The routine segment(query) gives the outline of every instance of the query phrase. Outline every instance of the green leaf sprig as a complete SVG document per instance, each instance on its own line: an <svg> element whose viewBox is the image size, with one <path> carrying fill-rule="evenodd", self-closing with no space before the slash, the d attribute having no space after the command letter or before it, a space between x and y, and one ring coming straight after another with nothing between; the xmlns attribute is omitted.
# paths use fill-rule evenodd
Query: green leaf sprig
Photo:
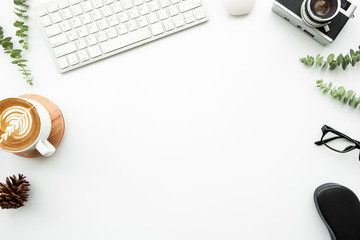
<svg viewBox="0 0 360 240"><path fill-rule="evenodd" d="M24 78L29 85L33 85L33 78L31 72L26 64L27 60L22 57L23 52L22 49L18 49L14 47L14 45L12 37L4 37L4 30L0 25L0 44L3 48L5 54L9 54L12 59L13 59L11 63L17 65ZM25 20L28 18L27 11L29 5L27 4L27 0L14 0L15 8L14 13L20 18L13 25L18 29L15 35L21 39L18 42L24 50L28 50L28 36L27 31L28 33L29 27L25 24Z"/></svg>
<svg viewBox="0 0 360 240"><path fill-rule="evenodd" d="M319 54L315 57L308 55L307 56L307 57L300 58L300 61L306 65L311 66L315 65L315 66L324 68L329 67L330 70L333 70L340 66L341 66L343 70L346 70L347 66L351 64L351 66L355 66L357 64L356 63L360 62L360 45L357 50L350 49L349 53L344 55L340 53L336 58L334 54L329 54L327 58L324 57Z"/></svg>
<svg viewBox="0 0 360 240"><path fill-rule="evenodd" d="M29 85L33 85L33 78L30 70L28 69L26 64L27 60L22 57L22 50L20 49L16 49L14 48L14 44L12 42L12 38L10 37L6 37L5 38L3 29L0 25L0 44L3 48L4 49L4 53L9 54L12 59L13 59L12 64L14 64L18 66L21 73L26 80Z"/></svg>
<svg viewBox="0 0 360 240"><path fill-rule="evenodd" d="M360 103L360 95L358 98L353 90L347 90L342 86L339 87L333 86L332 82L328 83L327 83L322 80L317 80L316 82L316 86L321 89L324 94L326 94L330 93L331 96L335 99L339 101L349 105L350 107L357 108Z"/></svg>
<svg viewBox="0 0 360 240"><path fill-rule="evenodd" d="M27 37L28 37L27 33L29 29L29 27L25 24L24 20L28 18L27 11L27 10L29 7L29 6L26 2L28 1L26 0L14 0L14 4L16 5L14 13L19 17L19 21L18 19L14 24L15 27L19 29L16 32L16 37L17 35L20 39L19 42L22 46L24 49L28 49L28 41Z"/></svg>

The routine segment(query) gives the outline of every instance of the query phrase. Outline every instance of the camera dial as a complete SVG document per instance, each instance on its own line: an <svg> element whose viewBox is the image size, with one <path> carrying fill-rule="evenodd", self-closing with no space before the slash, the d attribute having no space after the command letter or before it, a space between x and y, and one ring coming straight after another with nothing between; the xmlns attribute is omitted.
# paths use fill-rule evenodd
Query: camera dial
<svg viewBox="0 0 360 240"><path fill-rule="evenodd" d="M301 16L304 22L311 27L319 28L320 27L324 27L325 31L327 32L330 30L328 25L335 16L339 13L341 4L339 0L304 0L301 6Z"/></svg>

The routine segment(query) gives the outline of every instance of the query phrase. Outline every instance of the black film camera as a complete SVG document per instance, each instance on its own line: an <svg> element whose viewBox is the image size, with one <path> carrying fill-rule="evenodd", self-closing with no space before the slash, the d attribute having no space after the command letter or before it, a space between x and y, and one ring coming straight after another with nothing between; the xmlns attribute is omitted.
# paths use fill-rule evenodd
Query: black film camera
<svg viewBox="0 0 360 240"><path fill-rule="evenodd" d="M353 17L356 6L347 0L276 0L273 4L273 11L288 21L295 26L309 35L321 44L326 46L334 41L349 19Z"/></svg>

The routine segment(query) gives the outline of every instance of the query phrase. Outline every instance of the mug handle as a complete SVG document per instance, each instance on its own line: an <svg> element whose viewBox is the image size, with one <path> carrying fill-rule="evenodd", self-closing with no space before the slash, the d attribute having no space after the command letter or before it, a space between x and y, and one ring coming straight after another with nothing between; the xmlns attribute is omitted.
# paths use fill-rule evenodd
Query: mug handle
<svg viewBox="0 0 360 240"><path fill-rule="evenodd" d="M45 157L49 157L54 154L54 153L56 150L54 146L49 142L46 140L41 140L36 144L35 148Z"/></svg>

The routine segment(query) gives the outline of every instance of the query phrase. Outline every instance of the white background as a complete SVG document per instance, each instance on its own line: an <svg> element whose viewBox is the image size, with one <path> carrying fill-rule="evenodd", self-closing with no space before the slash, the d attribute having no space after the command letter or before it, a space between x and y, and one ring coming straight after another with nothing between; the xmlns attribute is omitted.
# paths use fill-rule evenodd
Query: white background
<svg viewBox="0 0 360 240"><path fill-rule="evenodd" d="M313 193L316 187L326 182L337 182L350 188L360 196L360 167L357 150L347 154L339 154L313 144L321 137L321 127L325 124L360 140L360 110L355 110L324 95L315 87L315 81L321 78L360 92L359 65L344 72L340 69L330 72L304 66L298 60L301 56L345 52L360 45L360 15L349 21L332 46L323 47L272 12L272 0L258 0L252 13L242 17L232 17L227 14L223 1L204 0L210 15L210 22L65 74L58 73L32 12L30 20L30 50L25 54L35 77L34 86L27 85L7 55L0 54L0 98L30 93L39 94L49 98L61 108L66 120L66 134L55 155L50 158L25 159L0 151L0 181L4 182L7 176L20 173L26 175L31 184L30 198L25 207L15 210L0 210L1 239L87 239L166 240L235 239L258 240L262 239L293 240L330 239L327 229L317 214L313 201ZM15 33L12 23L16 18L12 11L12 1L1 1L0 22L7 33ZM29 0L32 7L47 0Z"/></svg>

